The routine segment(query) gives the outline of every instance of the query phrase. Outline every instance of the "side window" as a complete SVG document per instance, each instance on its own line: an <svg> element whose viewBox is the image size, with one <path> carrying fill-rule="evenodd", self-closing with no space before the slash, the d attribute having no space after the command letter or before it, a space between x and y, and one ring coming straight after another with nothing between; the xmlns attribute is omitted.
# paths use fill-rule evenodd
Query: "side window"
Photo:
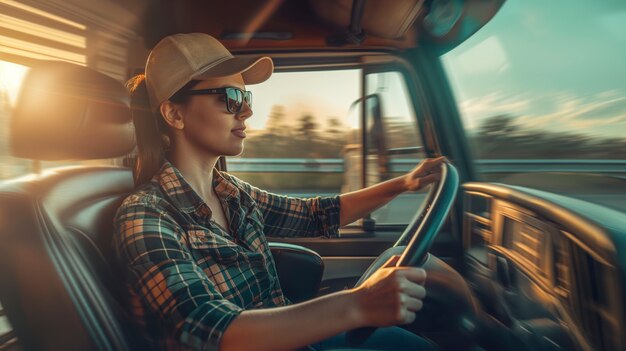
<svg viewBox="0 0 626 351"><path fill-rule="evenodd" d="M570 181L541 179L531 176L539 172L570 173L569 180L576 181L572 173L593 173L625 178L626 174L626 63L626 4L622 2L580 2L574 5L568 0L543 1L510 0L506 2L496 16L477 33L461 45L443 56L442 60L457 99L477 168L484 180L533 186L555 191L565 188ZM592 183L585 181L583 186L591 188Z"/></svg>
<svg viewBox="0 0 626 351"><path fill-rule="evenodd" d="M267 81L261 84L246 87L254 93L253 116L246 121L247 126L244 150L242 155L226 159L229 172L258 187L271 192L299 197L328 196L340 194L345 187L344 170L344 153L351 143L350 138L359 135L359 120L351 119L348 113L351 103L359 98L361 93L361 69L306 72L277 72Z"/></svg>
<svg viewBox="0 0 626 351"><path fill-rule="evenodd" d="M366 116L367 130L366 139L368 160L367 171L367 186L383 181L405 174L415 167L425 156L419 132L415 111L404 78L400 72L396 71L373 73L366 75ZM372 213L372 218L378 224L407 224L414 214L425 195L427 188L419 192L405 193L400 195L389 203Z"/></svg>
<svg viewBox="0 0 626 351"><path fill-rule="evenodd" d="M31 161L11 156L9 142L9 126L12 110L15 104L20 86L23 78L28 69L28 67L5 61L0 61L0 180L12 178L32 172L31 171Z"/></svg>
<svg viewBox="0 0 626 351"><path fill-rule="evenodd" d="M78 3L51 4L44 1L35 1L27 3L20 1L2 1L0 48L0 56L12 62L0 60L0 179L6 179L29 173L35 170L86 162L34 162L30 160L11 157L8 147L8 132L10 116L24 75L28 66L43 60L59 60L90 67L123 83L128 77L128 66L143 51L139 45L135 45L138 38L131 26L132 12L116 6L114 11L108 11L111 4L100 3L87 5ZM120 159L89 161L88 164L122 164ZM136 54L129 56L129 50Z"/></svg>
<svg viewBox="0 0 626 351"><path fill-rule="evenodd" d="M111 164L122 165L122 158L78 161L35 161L28 159L12 157L9 142L9 135L10 121L14 106L19 98L19 91L21 87L22 80L28 71L29 67L14 63L0 60L0 180L13 178L33 172L45 169L79 164L88 165L109 165Z"/></svg>
<svg viewBox="0 0 626 351"><path fill-rule="evenodd" d="M228 171L249 183L271 192L299 197L330 196L358 189L405 173L414 167L423 157L413 108L402 75L397 72L366 74L366 98L361 98L362 70L354 69L329 71L275 73L271 79L264 83L248 87L254 94L253 117L249 119L244 151L240 156L227 158ZM371 217L378 224L406 224L414 214L416 206L415 200L424 194L414 193L399 196L396 200L373 213ZM363 176L363 112L365 112L367 164L365 182Z"/></svg>

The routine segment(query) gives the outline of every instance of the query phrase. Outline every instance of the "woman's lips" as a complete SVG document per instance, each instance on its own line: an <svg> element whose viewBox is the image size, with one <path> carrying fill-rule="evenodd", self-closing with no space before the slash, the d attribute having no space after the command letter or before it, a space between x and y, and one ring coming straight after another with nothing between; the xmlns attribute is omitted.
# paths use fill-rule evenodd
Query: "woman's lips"
<svg viewBox="0 0 626 351"><path fill-rule="evenodd" d="M232 130L231 133L240 138L246 138L246 134L244 129L234 129L236 130Z"/></svg>

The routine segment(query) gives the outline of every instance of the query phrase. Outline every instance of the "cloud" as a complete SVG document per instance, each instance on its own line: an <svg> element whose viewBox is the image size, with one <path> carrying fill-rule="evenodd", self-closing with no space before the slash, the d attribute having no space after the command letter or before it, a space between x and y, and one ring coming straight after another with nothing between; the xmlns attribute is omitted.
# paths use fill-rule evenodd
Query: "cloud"
<svg viewBox="0 0 626 351"><path fill-rule="evenodd" d="M466 128L470 129L474 129L479 127L483 120L496 115L503 114L519 116L521 111L527 111L531 104L530 99L525 99L522 95L514 96L506 96L500 93L493 93L477 98L468 99L460 103L460 109L465 119Z"/></svg>
<svg viewBox="0 0 626 351"><path fill-rule="evenodd" d="M610 90L599 93L582 97L577 96L567 91L563 91L541 96L533 95L529 93L517 95L505 95L501 93L493 93L484 96L463 101L460 105L467 129L477 129L484 119L503 114L514 116L516 124L524 128L559 131L596 136L613 137L626 137L626 93L614 90Z"/></svg>

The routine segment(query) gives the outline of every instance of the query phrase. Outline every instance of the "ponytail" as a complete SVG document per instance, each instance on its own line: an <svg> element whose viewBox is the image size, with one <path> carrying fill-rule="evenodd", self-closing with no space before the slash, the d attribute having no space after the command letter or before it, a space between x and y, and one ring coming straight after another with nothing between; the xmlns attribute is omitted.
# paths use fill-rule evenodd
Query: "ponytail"
<svg viewBox="0 0 626 351"><path fill-rule="evenodd" d="M131 103L131 108L137 144L137 155L133 171L135 186L141 185L149 181L163 165L166 157L166 149L169 145L169 139L167 136L167 128L159 111L153 113L151 110L145 80L145 75L140 74L127 81L127 87L132 94Z"/></svg>
<svg viewBox="0 0 626 351"><path fill-rule="evenodd" d="M131 94L131 108L133 121L135 128L136 141L137 145L137 155L133 171L135 186L141 185L149 181L159 171L166 159L166 155L170 145L169 129L167 124L161 115L160 111L152 112L148 95L144 74L138 74L129 80L126 85ZM185 93L201 81L195 80L191 80L171 97L169 99L172 103L185 104L189 97Z"/></svg>

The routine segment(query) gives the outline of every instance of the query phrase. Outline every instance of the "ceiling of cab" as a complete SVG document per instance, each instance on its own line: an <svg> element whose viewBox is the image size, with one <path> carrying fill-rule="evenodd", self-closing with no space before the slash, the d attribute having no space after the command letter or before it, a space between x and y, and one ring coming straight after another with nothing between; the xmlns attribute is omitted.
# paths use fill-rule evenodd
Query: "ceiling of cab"
<svg viewBox="0 0 626 351"><path fill-rule="evenodd" d="M173 33L190 32L205 32L221 39L224 44L232 50L240 51L245 49L349 47L374 47L405 48L415 46L417 42L415 26L419 16L423 16L423 0L373 0L363 1L363 14L360 23L366 33L361 43L351 43L339 40L349 31L353 0L261 0L257 1L241 0L214 1L200 0L154 0L150 1L140 0L126 1L118 0L120 5L127 7L140 18L136 30L145 39L146 47L150 48L163 37Z"/></svg>
<svg viewBox="0 0 626 351"><path fill-rule="evenodd" d="M371 49L375 48L402 49L428 44L441 54L455 47L471 36L495 15L505 0L195 0L106 0L118 2L139 18L136 31L145 40L146 48L151 48L163 37L174 33L205 32L218 38L233 51L264 49L338 48L349 49L356 47Z"/></svg>

